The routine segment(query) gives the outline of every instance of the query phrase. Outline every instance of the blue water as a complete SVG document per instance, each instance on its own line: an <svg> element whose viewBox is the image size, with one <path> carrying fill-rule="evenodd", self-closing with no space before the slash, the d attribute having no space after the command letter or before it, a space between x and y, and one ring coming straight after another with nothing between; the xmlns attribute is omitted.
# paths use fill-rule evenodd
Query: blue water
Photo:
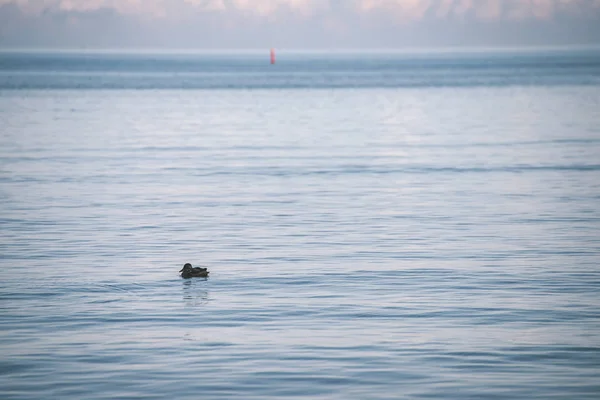
<svg viewBox="0 0 600 400"><path fill-rule="evenodd" d="M170 54L135 53L131 54L91 53L50 53L24 54L20 52L6 52L0 55L0 89L185 89L207 89L366 88L501 87L512 85L524 86L539 85L600 85L600 47L586 50L513 52L413 53L333 53L329 54L301 53L284 53L279 55L276 69L269 65L268 56L262 53Z"/></svg>
<svg viewBox="0 0 600 400"><path fill-rule="evenodd" d="M399 398L490 399L596 399L600 397L600 56L596 52L546 52L386 55L281 54L275 67L256 54L175 55L74 53L1 53L0 63L0 399L209 399L232 398L395 399ZM185 262L210 267L209 279L182 280L177 272Z"/></svg>

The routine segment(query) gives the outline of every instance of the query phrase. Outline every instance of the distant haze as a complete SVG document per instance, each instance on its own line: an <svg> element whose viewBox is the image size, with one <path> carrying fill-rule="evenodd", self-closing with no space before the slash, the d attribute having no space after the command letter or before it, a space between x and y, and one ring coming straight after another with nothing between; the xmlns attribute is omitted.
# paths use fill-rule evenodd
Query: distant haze
<svg viewBox="0 0 600 400"><path fill-rule="evenodd" d="M62 48L91 49L114 48L197 49L250 49L274 47L292 49L407 49L437 47L551 46L586 45L600 45L600 0L0 0L0 48Z"/></svg>

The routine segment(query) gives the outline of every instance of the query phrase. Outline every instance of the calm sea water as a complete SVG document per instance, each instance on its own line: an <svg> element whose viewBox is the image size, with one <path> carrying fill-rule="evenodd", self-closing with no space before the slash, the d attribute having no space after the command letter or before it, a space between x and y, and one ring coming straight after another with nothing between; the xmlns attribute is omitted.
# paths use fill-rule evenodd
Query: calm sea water
<svg viewBox="0 0 600 400"><path fill-rule="evenodd" d="M395 399L399 398L492 399L596 399L600 397L600 52L558 52L533 52L408 55L394 54L282 54L275 66L268 65L268 54L156 55L144 54L0 53L0 397L4 399L197 399L234 398ZM177 272L185 262L210 267L210 279L182 280Z"/></svg>

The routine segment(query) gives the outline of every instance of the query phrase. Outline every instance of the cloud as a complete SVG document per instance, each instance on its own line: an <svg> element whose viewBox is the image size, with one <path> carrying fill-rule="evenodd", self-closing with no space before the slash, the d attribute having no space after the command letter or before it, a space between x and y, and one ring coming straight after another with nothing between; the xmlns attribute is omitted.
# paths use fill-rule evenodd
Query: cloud
<svg viewBox="0 0 600 400"><path fill-rule="evenodd" d="M4 4L15 4L24 12L37 13L48 11L70 11L87 12L102 9L111 9L122 14L134 14L161 17L179 16L183 13L239 13L262 17L271 17L282 12L291 12L304 17L320 13L329 14L340 8L351 9L357 14L379 12L389 13L401 19L418 20L431 16L438 18L459 18L467 16L482 20L499 19L547 19L558 13L584 13L593 10L597 12L600 8L600 0L0 0L0 6Z"/></svg>
<svg viewBox="0 0 600 400"><path fill-rule="evenodd" d="M43 47L116 48L146 47L163 48L255 48L259 47L312 48L394 48L432 46L490 46L600 44L600 0L0 0L0 47Z"/></svg>

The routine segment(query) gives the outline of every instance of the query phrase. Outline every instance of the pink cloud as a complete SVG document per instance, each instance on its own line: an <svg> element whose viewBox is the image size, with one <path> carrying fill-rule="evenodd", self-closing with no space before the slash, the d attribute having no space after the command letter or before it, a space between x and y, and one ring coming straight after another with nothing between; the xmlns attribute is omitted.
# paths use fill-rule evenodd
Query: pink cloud
<svg viewBox="0 0 600 400"><path fill-rule="evenodd" d="M197 13L210 12L226 13L239 12L261 17L272 16L283 10L290 11L303 16L309 16L315 13L335 12L335 3L328 0L0 0L0 4L16 4L25 12L38 13L45 10L77 11L83 12L101 9L112 9L121 14L137 14L166 17L192 11ZM600 0L347 0L351 8L357 13L369 13L377 11L387 12L402 19L420 20L426 15L432 15L438 18L448 18L470 15L483 20L506 18L511 19L547 19L558 13L570 12L575 13L591 9L600 9Z"/></svg>

